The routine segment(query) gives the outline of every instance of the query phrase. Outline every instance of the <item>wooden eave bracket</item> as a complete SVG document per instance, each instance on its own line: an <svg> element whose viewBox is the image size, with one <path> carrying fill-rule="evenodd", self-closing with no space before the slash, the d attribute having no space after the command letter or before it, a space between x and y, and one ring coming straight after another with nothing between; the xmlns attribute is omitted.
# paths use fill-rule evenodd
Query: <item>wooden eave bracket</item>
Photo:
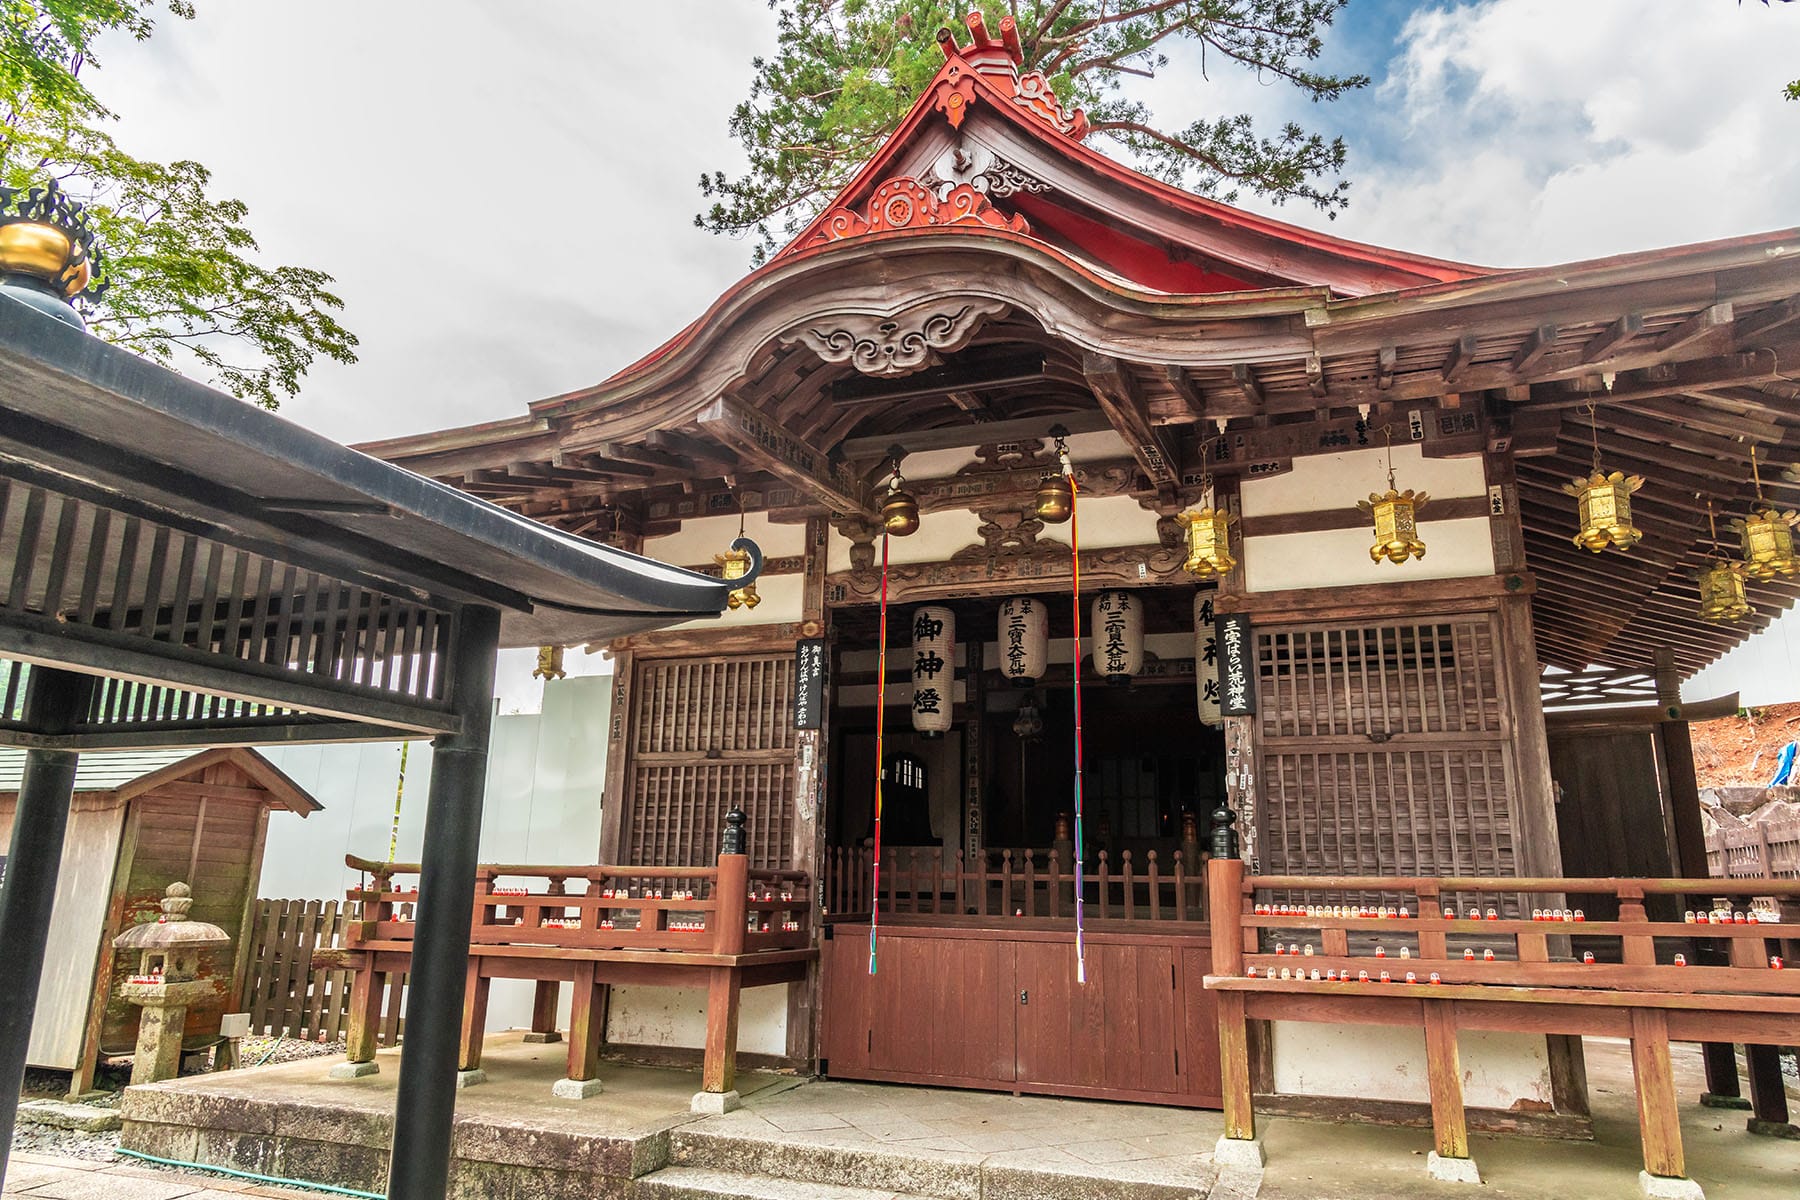
<svg viewBox="0 0 1800 1200"><path fill-rule="evenodd" d="M741 459L757 465L838 512L876 517L868 485L841 463L736 398L720 396L706 406L695 420L700 429L737 453Z"/></svg>
<svg viewBox="0 0 1800 1200"><path fill-rule="evenodd" d="M1172 503L1179 480L1179 463L1173 445L1164 432L1152 423L1147 406L1139 395L1125 363L1110 356L1089 352L1083 356L1083 372L1095 399L1115 430L1125 441L1159 495Z"/></svg>

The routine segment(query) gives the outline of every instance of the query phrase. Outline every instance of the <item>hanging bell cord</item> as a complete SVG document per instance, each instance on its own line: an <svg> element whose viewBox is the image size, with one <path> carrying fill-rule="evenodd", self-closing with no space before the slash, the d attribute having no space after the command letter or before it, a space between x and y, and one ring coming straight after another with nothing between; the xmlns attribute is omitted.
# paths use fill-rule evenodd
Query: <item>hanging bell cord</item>
<svg viewBox="0 0 1800 1200"><path fill-rule="evenodd" d="M874 800L872 877L868 969L870 976L877 974L877 936L879 927L883 800L885 769L884 761L885 695L887 676L888 581L889 567L889 535L884 531L882 535L882 563L878 631L877 723L875 765L876 774ZM894 476L898 478L897 462Z"/></svg>

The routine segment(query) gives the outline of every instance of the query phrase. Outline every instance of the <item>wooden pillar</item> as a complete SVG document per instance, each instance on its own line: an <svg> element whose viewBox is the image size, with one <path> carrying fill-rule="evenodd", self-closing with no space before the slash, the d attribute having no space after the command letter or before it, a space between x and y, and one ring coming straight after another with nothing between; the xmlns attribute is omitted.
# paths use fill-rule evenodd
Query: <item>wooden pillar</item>
<svg viewBox="0 0 1800 1200"><path fill-rule="evenodd" d="M735 1082L735 1068L740 1002L740 981L736 968L717 968L711 972L708 989L706 1042L703 1072L703 1092L721 1094L732 1092Z"/></svg>
<svg viewBox="0 0 1800 1200"><path fill-rule="evenodd" d="M490 985L491 981L481 975L479 958L471 956L466 973L466 998L464 1004L458 1063L458 1071L465 1072L480 1070Z"/></svg>
<svg viewBox="0 0 1800 1200"><path fill-rule="evenodd" d="M1436 1153L1442 1158L1469 1159L1469 1150L1453 1001L1423 1001L1428 1085L1431 1105Z"/></svg>
<svg viewBox="0 0 1800 1200"><path fill-rule="evenodd" d="M1225 1138L1251 1141L1256 1135L1252 1092L1250 1039L1243 994L1223 990L1217 994ZM1242 920L1244 865L1241 859L1216 854L1206 866L1213 975L1236 978L1243 975L1243 939Z"/></svg>
<svg viewBox="0 0 1800 1200"><path fill-rule="evenodd" d="M370 1063L374 1061L385 993L384 976L376 970L373 952L369 953L364 964L353 973L348 1024L346 1058L351 1064Z"/></svg>
<svg viewBox="0 0 1800 1200"><path fill-rule="evenodd" d="M603 1018L605 1009L600 986L595 982L595 966L591 961L574 965L570 1028L567 1055L567 1080L580 1082L597 1078Z"/></svg>
<svg viewBox="0 0 1800 1200"><path fill-rule="evenodd" d="M1631 1010L1631 1048L1645 1171L1654 1176L1685 1178L1685 1166L1670 1054L1666 1012L1657 1009L1635 1008Z"/></svg>
<svg viewBox="0 0 1800 1200"><path fill-rule="evenodd" d="M1747 1130L1752 1133L1784 1137L1795 1137L1795 1127L1790 1121L1789 1107L1780 1064L1780 1048L1773 1045L1746 1045L1752 1114L1747 1121Z"/></svg>
<svg viewBox="0 0 1800 1200"><path fill-rule="evenodd" d="M792 847L793 868L806 872L811 880L811 900L816 917L823 886L821 865L825 862L826 816L823 810L825 802L826 758L830 744L831 695L833 668L830 642L824 648L826 669L817 730L797 730L795 776L796 811ZM831 528L826 515L807 517L802 564L801 636L825 638L827 631L826 581ZM791 1062L816 1065L822 982L816 957L808 966L806 979L787 985L786 1053ZM819 921L813 920L808 927L816 932Z"/></svg>
<svg viewBox="0 0 1800 1200"><path fill-rule="evenodd" d="M535 985L530 1028L523 1040L528 1043L554 1043L562 1039L557 1026L557 1016L561 984L555 980L538 980Z"/></svg>
<svg viewBox="0 0 1800 1200"><path fill-rule="evenodd" d="M1688 722L1680 717L1680 680L1671 647L1655 647L1654 656L1658 700L1664 712L1675 717L1656 726L1669 788L1668 802L1674 866L1681 877L1693 879L1709 877L1695 761ZM1734 1048L1728 1043L1703 1043L1701 1047L1705 1072L1705 1090L1701 1102L1712 1107L1737 1108L1749 1107L1742 1099ZM1696 944L1695 962L1712 965L1725 961L1715 944L1701 942ZM1685 908L1701 907L1711 902L1690 897L1680 901Z"/></svg>
<svg viewBox="0 0 1800 1200"><path fill-rule="evenodd" d="M613 665L612 701L608 721L606 768L602 799L599 863L611 865L621 863L628 786L630 711L635 684L633 651L615 648L608 651L608 656Z"/></svg>

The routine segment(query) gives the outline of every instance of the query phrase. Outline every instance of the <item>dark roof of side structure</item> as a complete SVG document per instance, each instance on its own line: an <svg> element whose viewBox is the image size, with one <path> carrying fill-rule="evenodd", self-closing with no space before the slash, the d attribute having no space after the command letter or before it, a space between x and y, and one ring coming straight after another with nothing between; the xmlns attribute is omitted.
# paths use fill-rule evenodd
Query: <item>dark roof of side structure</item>
<svg viewBox="0 0 1800 1200"><path fill-rule="evenodd" d="M0 302L0 475L128 502L146 515L174 514L321 560L344 563L416 596L491 603L502 611L502 645L569 644L608 638L723 611L729 590L721 581L573 536L352 449L161 367L7 298Z"/></svg>

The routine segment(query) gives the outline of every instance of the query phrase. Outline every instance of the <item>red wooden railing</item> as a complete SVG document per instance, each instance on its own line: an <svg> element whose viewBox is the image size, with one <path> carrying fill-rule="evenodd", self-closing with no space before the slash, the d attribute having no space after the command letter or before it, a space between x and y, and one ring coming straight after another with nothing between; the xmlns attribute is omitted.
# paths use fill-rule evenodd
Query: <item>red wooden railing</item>
<svg viewBox="0 0 1800 1200"><path fill-rule="evenodd" d="M581 950L632 949L733 953L805 947L810 944L813 901L810 879L804 872L746 869L742 855L729 855L712 867L570 866L489 863L478 867L470 942L477 945L531 945ZM417 876L420 864L375 862L347 854L346 864L371 876L367 885L348 889L347 898L359 908L344 944L355 949L372 942L411 941L413 928L411 910L418 891L395 885L395 877Z"/></svg>
<svg viewBox="0 0 1800 1200"><path fill-rule="evenodd" d="M934 847L899 847L884 851L881 873L881 913L946 916L1061 918L1074 915L1074 865L1055 850L996 850L948 855ZM1127 849L1114 858L1103 851L1091 857L1082 870L1087 919L1195 923L1206 921L1205 864L1190 864L1179 850L1165 858L1152 851L1136 857ZM829 847L822 877L826 912L832 915L862 915L872 910L872 850L868 847Z"/></svg>

